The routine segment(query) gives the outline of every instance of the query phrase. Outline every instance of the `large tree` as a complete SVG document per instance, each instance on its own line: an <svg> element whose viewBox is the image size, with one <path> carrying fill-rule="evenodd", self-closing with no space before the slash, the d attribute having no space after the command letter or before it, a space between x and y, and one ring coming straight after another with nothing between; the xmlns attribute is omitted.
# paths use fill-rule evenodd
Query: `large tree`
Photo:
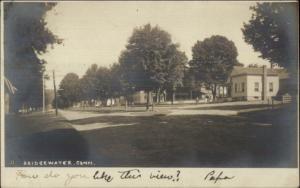
<svg viewBox="0 0 300 188"><path fill-rule="evenodd" d="M80 80L81 99L86 100L91 104L92 100L102 100L103 103L108 99L123 96L125 96L132 93L128 91L128 87L124 81L122 77L122 73L123 71L119 63L113 63L109 68L100 66L99 68L97 64L92 64Z"/></svg>
<svg viewBox="0 0 300 188"><path fill-rule="evenodd" d="M223 36L216 35L209 38L207 38L202 41L197 41L195 45L192 48L192 59L190 62L190 66L192 71L195 76L195 79L200 81L204 83L212 91L213 99L215 99L216 97L217 86L225 84L231 71L233 68L233 66L237 64L237 57L238 53L234 43Z"/></svg>
<svg viewBox="0 0 300 188"><path fill-rule="evenodd" d="M254 6L250 7L253 12L251 19L246 23L244 23L244 27L242 29L244 36L245 41L253 46L254 50L261 53L261 57L268 60L272 63L276 63L283 67L287 68L291 71L297 71L298 55L298 20L299 22L298 13L298 3L280 3L276 2L270 3L265 3L258 3Z"/></svg>
<svg viewBox="0 0 300 188"><path fill-rule="evenodd" d="M88 100L97 99L98 97L99 92L98 92L96 87L98 82L97 75L98 68L97 64L92 64L80 80L81 95L81 99L86 100Z"/></svg>
<svg viewBox="0 0 300 188"><path fill-rule="evenodd" d="M202 84L201 80L197 79L196 79L193 68L187 67L185 69L183 80L183 89L187 90L190 92L190 96L191 100L196 93L196 95L198 98L201 91L201 88L203 84ZM193 96L193 91L194 93L194 95Z"/></svg>
<svg viewBox="0 0 300 188"><path fill-rule="evenodd" d="M81 98L81 99L90 101L98 99L99 100L105 101L109 98L114 96L113 90L113 87L116 91L118 86L116 84L117 80L112 80L111 70L110 68L102 67L98 67L97 64L92 64L88 69L85 74L80 80Z"/></svg>
<svg viewBox="0 0 300 188"><path fill-rule="evenodd" d="M112 77L111 79L110 69L106 67L99 67L97 71L97 79L96 90L98 93L99 99L103 101L104 102L108 99L112 97L111 81Z"/></svg>
<svg viewBox="0 0 300 188"><path fill-rule="evenodd" d="M172 45L168 48L166 56L170 59L166 63L165 69L166 75L165 79L164 88L172 93L172 105L175 99L175 91L177 87L179 87L183 86L183 82L184 72L186 67L185 67L188 61L187 57L186 57L185 53L178 50L178 45ZM159 97L160 95L160 89L162 88L158 88L157 93Z"/></svg>
<svg viewBox="0 0 300 188"><path fill-rule="evenodd" d="M59 96L59 106L62 107L68 107L72 106L77 102L80 100L81 91L79 83L79 78L77 74L73 73L68 73L62 80L59 86L59 92L58 90Z"/></svg>
<svg viewBox="0 0 300 188"><path fill-rule="evenodd" d="M125 94L125 84L123 79L122 78L122 72L121 67L119 63L113 63L110 67L110 81L111 93L112 97L119 97Z"/></svg>
<svg viewBox="0 0 300 188"><path fill-rule="evenodd" d="M179 82L175 79L171 78L175 72L184 71L180 69L182 63L178 63L179 59L184 61L183 55L178 52L178 45L173 44L172 42L170 34L165 31L161 29L157 26L153 27L149 24L145 25L145 26L135 29L131 37L130 38L125 51L123 51L119 59L119 61L123 71L123 77L127 84L128 89L132 88L136 90L145 90L147 93L147 108L148 110L152 91L156 91L157 92L168 84L165 84L173 79L172 84L176 86L175 82ZM182 78L178 73L179 79Z"/></svg>
<svg viewBox="0 0 300 188"><path fill-rule="evenodd" d="M50 44L59 43L62 41L56 36L46 27L47 25L45 18L46 12L52 9L55 5L55 3L46 3L42 2L34 3L10 2L4 2L4 12L5 16L4 23L4 61L5 75L15 86L18 89L13 99L14 102L12 108L15 110L19 109L22 105L34 107L40 107L42 104L42 77L44 70L45 61L39 58L37 54L42 54L47 52L48 46Z"/></svg>

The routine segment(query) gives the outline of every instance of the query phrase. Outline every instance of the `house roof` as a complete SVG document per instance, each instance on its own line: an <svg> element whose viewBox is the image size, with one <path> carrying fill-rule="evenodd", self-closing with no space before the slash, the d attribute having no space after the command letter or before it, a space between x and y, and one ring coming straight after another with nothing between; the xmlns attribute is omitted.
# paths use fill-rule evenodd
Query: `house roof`
<svg viewBox="0 0 300 188"><path fill-rule="evenodd" d="M276 70L277 73L279 77L279 79L288 79L289 78L289 74L286 69L273 69Z"/></svg>
<svg viewBox="0 0 300 188"><path fill-rule="evenodd" d="M244 75L263 75L263 68L261 67L243 67L235 66L231 73L231 77L235 76ZM278 76L278 72L277 69L273 69L267 68L267 76Z"/></svg>

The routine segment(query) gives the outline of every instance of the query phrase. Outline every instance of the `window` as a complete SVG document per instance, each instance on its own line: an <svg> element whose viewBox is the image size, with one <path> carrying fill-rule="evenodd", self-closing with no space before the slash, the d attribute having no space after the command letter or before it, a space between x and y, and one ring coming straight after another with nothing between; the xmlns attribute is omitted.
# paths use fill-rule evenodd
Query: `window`
<svg viewBox="0 0 300 188"><path fill-rule="evenodd" d="M245 90L245 83L243 81L241 91L242 92L246 91Z"/></svg>
<svg viewBox="0 0 300 188"><path fill-rule="evenodd" d="M255 82L254 85L255 83L254 87L254 91L258 92L259 90L259 82Z"/></svg>
<svg viewBox="0 0 300 188"><path fill-rule="evenodd" d="M237 83L235 83L235 93L237 93Z"/></svg>
<svg viewBox="0 0 300 188"><path fill-rule="evenodd" d="M269 92L273 92L273 83L271 81L269 84Z"/></svg>

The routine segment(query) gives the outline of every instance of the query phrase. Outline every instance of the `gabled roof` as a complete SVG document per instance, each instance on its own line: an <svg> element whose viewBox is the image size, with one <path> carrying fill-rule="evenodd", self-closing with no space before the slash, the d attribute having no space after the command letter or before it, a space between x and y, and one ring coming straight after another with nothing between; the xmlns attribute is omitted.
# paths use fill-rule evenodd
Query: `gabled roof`
<svg viewBox="0 0 300 188"><path fill-rule="evenodd" d="M279 79L288 79L289 78L289 74L286 69L282 69L284 68L280 69L273 69L276 70L277 73L279 77Z"/></svg>
<svg viewBox="0 0 300 188"><path fill-rule="evenodd" d="M235 66L232 71L231 73L231 77L235 76L244 75L263 75L263 68L261 67L245 67ZM267 68L267 76L278 76L278 72L274 69Z"/></svg>

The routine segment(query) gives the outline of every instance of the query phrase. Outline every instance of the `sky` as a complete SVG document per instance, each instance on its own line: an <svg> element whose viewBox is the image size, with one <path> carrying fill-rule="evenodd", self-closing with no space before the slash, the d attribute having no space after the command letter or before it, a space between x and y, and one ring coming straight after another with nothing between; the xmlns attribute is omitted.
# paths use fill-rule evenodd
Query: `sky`
<svg viewBox="0 0 300 188"><path fill-rule="evenodd" d="M46 71L50 76L52 70L55 70L56 76L56 82L59 86L60 81L67 73L72 72L77 74L81 77L92 63L101 66L108 66L117 61L122 50L124 50L128 40L134 29L149 23L154 26L158 25L162 29L170 33L172 37L172 41L180 44L180 50L184 51L189 59L191 59L191 48L198 40L201 41L213 35L223 35L234 42L238 51L238 60L245 65L252 64L270 64L257 56L261 55L255 52L249 44L245 43L241 29L244 23L250 19L252 13L248 8L256 3L254 2L202 2L198 1L152 2L148 1L136 2L112 2L102 1L98 2L59 2L55 8L47 13L46 20L48 29L64 40L63 45L55 45L53 49L49 48L48 52L42 55L41 58L47 60ZM46 84L48 88L52 87L52 81L48 80Z"/></svg>

